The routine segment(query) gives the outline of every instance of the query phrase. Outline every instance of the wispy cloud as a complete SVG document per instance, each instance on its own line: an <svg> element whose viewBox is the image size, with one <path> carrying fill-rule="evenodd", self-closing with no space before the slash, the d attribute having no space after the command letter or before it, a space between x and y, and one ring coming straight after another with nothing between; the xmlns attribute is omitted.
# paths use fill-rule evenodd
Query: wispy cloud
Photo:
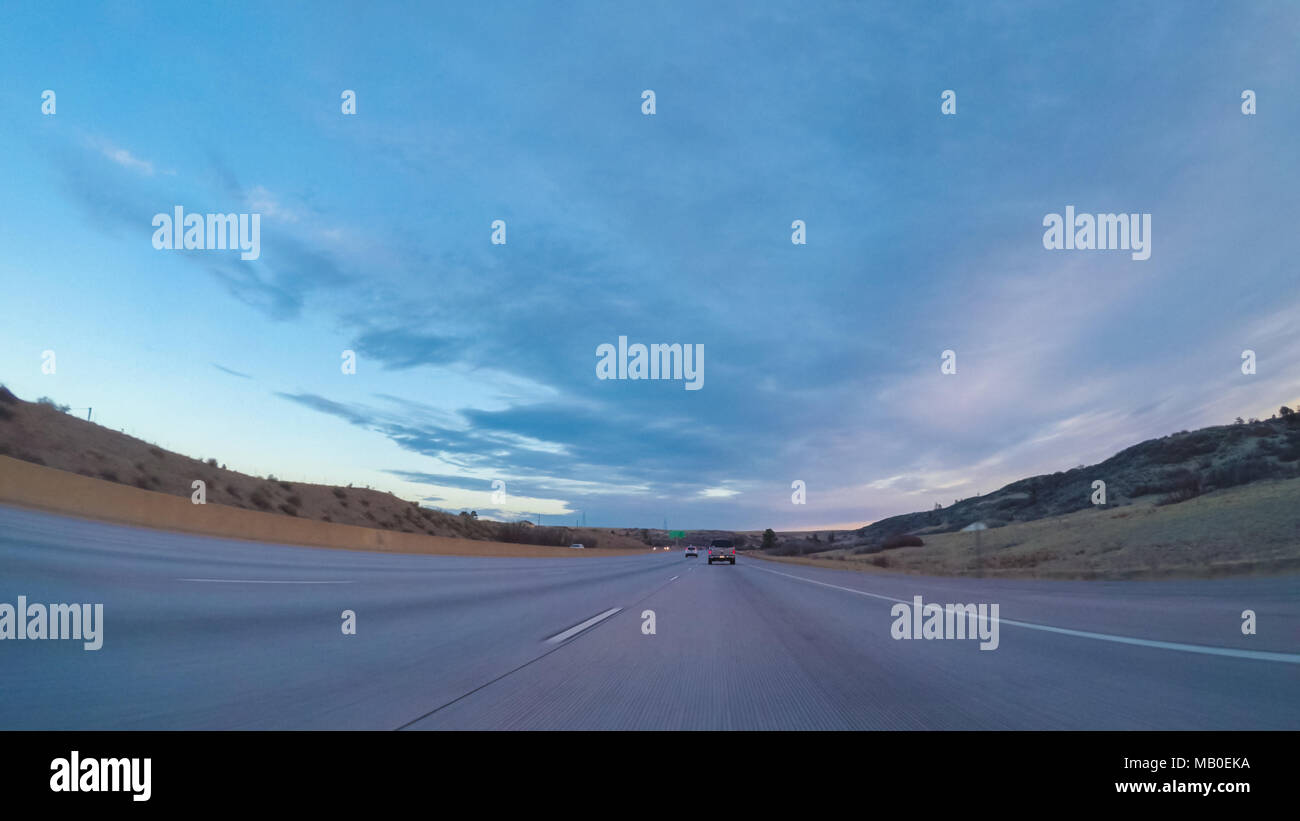
<svg viewBox="0 0 1300 821"><path fill-rule="evenodd" d="M216 363L211 363L214 368L227 374L244 379L252 379L251 375L235 370L228 368Z"/></svg>
<svg viewBox="0 0 1300 821"><path fill-rule="evenodd" d="M83 21L162 65L242 51L257 67L236 78L189 74L157 78L169 116L142 121L135 110L100 109L94 121L112 140L66 129L65 113L0 134L0 144L33 191L55 190L8 217L61 228L39 275L57 298L31 293L32 317L64 316L83 283L115 282L87 312L128 316L146 295L169 308L123 337L93 340L147 357L163 396L194 358L177 350L137 351L137 337L175 339L186 294L206 336L245 344L206 372L211 390L277 385L255 435L286 442L307 422L376 447L374 469L439 499L481 504L493 477L542 512L584 510L614 525L689 519L698 525L807 525L872 519L993 488L1029 473L1073 467L1148 436L1265 411L1300 391L1299 292L1294 280L1298 111L1276 102L1300 66L1292 41L1300 12L1282 5L1181 16L1152 7L1127 10L1122 26L1082 5L1013 12L1010 6L942 5L943 27L908 7L752 5L722 10L669 5L561 17L536 8L497 18L450 14L435 27L403 26L382 10L355 25L387 46L338 77L337 43L278 27L274 44L235 10L231 25L186 40L142 35L121 15L91 11ZM1043 251L1041 217L1072 203L1083 209L1153 213L1153 259ZM190 210L263 214L260 259L186 252L150 257L150 216L181 202ZM618 339L704 345L707 389L595 379L595 348ZM44 82L23 66L58 62L115 89L131 78L68 46L31 37L0 55L17 88ZM1258 118L1237 113L1237 84L1262 90ZM335 85L362 89L358 116L339 114ZM207 99L255 99L254 124ZM355 349L360 372L339 383L339 350ZM957 87L958 116L940 118L939 91ZM1256 349L1260 371L1247 379L1238 370L1241 349ZM14 341L26 345L49 332L31 318ZM659 93L659 114L639 113L643 88ZM509 223L506 246L488 241L493 219ZM809 244L791 245L790 224L807 220ZM942 350L957 351L958 374L940 375ZM790 483L807 482L807 505L791 504ZM1198 49L1151 49L1151 30L1162 44L1196 42ZM336 11L324 8L322 30L336 30Z"/></svg>
<svg viewBox="0 0 1300 821"><path fill-rule="evenodd" d="M129 150L114 146L101 140L94 143L103 156L122 167L150 177L156 173L153 163L134 156Z"/></svg>

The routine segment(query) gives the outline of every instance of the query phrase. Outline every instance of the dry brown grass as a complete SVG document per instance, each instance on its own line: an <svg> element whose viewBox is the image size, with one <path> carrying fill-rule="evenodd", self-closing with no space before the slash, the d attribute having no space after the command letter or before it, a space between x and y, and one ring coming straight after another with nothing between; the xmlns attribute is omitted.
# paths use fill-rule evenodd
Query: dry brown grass
<svg viewBox="0 0 1300 821"><path fill-rule="evenodd" d="M974 532L926 534L924 546L895 549L868 555L847 555L837 550L782 561L872 572L902 572L939 575L1074 579L1196 577L1300 570L1300 479L1267 480L1214 492L1176 504L1157 506L1153 498L1120 508L1099 508L982 531L980 538L980 562L976 564Z"/></svg>
<svg viewBox="0 0 1300 821"><path fill-rule="evenodd" d="M275 516L444 538L495 541L497 523L431 510L388 493L368 489L272 480L222 468L218 458L195 459L162 449L147 442L64 413L50 406L16 400L0 403L7 415L0 420L0 455L135 489L146 490L190 500L193 480L204 480L208 505L262 512ZM637 539L595 528L573 530L573 540L605 548L643 550L647 548ZM46 509L59 509L59 500L49 500Z"/></svg>
<svg viewBox="0 0 1300 821"><path fill-rule="evenodd" d="M189 499L83 476L0 455L0 502L96 520L210 536L280 544L399 553L446 555L536 557L617 556L633 555L627 549L615 549L574 551L566 547L548 547L435 536L307 520L299 517L241 509L217 504L195 505Z"/></svg>

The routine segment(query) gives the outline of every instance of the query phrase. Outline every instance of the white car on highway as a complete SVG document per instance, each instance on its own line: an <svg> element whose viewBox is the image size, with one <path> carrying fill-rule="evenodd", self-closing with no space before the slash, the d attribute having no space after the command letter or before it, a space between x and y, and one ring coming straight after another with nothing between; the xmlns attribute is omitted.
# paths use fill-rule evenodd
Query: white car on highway
<svg viewBox="0 0 1300 821"><path fill-rule="evenodd" d="M693 545L688 545L685 550L685 558L694 557L699 558L699 548Z"/></svg>
<svg viewBox="0 0 1300 821"><path fill-rule="evenodd" d="M568 546L572 549L585 549L584 545L579 543L575 543Z"/></svg>

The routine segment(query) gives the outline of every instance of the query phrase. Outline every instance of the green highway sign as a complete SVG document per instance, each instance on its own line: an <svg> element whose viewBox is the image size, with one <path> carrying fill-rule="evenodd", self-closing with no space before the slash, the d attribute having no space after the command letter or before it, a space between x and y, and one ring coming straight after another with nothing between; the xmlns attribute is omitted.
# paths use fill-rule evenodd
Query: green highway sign
<svg viewBox="0 0 1300 821"><path fill-rule="evenodd" d="M680 531L675 530L668 533L669 538L680 539L685 537L685 531Z"/></svg>

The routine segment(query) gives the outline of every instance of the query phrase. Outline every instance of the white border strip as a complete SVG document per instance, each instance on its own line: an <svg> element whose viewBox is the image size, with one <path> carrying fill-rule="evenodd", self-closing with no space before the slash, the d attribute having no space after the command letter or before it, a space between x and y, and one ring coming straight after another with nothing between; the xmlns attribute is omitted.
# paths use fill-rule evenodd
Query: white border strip
<svg viewBox="0 0 1300 821"><path fill-rule="evenodd" d="M1246 650L1160 641L1077 630L1005 619L993 619L989 617L992 621L1024 628L1078 637L1160 649L1254 660L1300 664L1300 655L1280 652ZM904 600L827 583L750 565L752 569L864 596L911 605L911 601Z"/></svg>

